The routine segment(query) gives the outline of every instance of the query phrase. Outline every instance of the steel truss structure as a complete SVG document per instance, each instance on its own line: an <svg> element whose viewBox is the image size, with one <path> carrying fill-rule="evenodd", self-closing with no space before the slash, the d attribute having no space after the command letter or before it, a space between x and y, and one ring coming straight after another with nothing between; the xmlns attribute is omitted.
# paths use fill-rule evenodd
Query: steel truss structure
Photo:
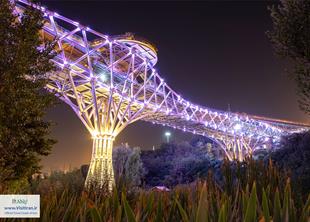
<svg viewBox="0 0 310 222"><path fill-rule="evenodd" d="M16 12L22 14L24 7L33 6L44 13L45 24L41 32L42 37L49 40L57 40L56 50L59 54L52 60L58 69L54 72L48 74L49 82L47 88L53 92L62 100L70 106L86 127L93 137L93 146L91 162L86 182L87 186L96 182L100 187L107 185L111 190L114 180L112 162L112 151L114 138L129 124L138 120L142 120L171 127L195 134L206 136L216 141L229 159L242 159L258 149L268 149L283 136L309 129L307 125L292 122L261 117L244 114L227 112L208 108L191 103L172 90L161 77L154 67L157 61L157 56L155 47L147 41L129 34L113 37L102 34L92 29L44 8L39 6L33 5L24 0L19 0L16 4Z"/></svg>

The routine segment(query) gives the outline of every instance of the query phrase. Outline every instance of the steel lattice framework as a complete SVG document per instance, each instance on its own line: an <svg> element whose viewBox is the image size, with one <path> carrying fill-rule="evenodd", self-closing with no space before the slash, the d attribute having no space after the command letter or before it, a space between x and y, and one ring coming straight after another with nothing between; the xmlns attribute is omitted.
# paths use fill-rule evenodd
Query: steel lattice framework
<svg viewBox="0 0 310 222"><path fill-rule="evenodd" d="M42 37L49 40L57 40L56 50L58 54L53 60L58 69L54 72L48 74L49 81L47 88L52 91L62 100L71 107L92 135L93 139L92 157L88 174L86 181L86 185L96 182L101 186L107 184L111 190L114 180L112 162L112 148L115 137L129 124L138 120L142 120L171 127L195 134L206 136L217 142L230 160L236 158L240 160L257 149L269 149L273 143L278 142L281 136L303 131L309 129L307 125L292 122L236 113L226 112L208 108L191 103L183 98L169 87L154 68L157 61L157 56L155 47L147 41L129 34L114 37L110 37L44 8L36 5L31 5L44 13L45 24L41 32ZM15 8L17 13L23 13L24 7L31 6L27 1L19 0Z"/></svg>

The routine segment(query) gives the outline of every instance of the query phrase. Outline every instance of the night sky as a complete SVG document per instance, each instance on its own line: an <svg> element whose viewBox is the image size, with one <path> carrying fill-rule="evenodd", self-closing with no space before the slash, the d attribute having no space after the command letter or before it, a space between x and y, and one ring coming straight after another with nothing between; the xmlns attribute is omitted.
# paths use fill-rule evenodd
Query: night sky
<svg viewBox="0 0 310 222"><path fill-rule="evenodd" d="M234 111L304 122L309 122L309 118L298 109L295 93L294 84L289 78L284 69L290 67L290 63L274 55L272 47L264 32L272 28L270 16L267 7L273 2L232 2L228 1L212 2L146 2L118 1L114 2L96 1L47 1L43 2L49 9L79 22L105 34L116 35L132 32L153 42L158 47L158 61L156 68L168 84L185 98L195 103L217 109L227 110L230 103L230 111ZM89 163L92 143L90 135L68 105L61 104L49 111L47 119L57 123L53 128L53 137L59 141L54 147L51 155L43 159L44 170L57 169L66 169L70 167L78 167L82 164ZM166 130L172 131L172 140L179 141L191 139L191 135L186 134L163 127L159 127L140 121L129 126L116 138L115 145L126 142L131 146L138 146L144 149L158 148L165 139L163 135Z"/></svg>

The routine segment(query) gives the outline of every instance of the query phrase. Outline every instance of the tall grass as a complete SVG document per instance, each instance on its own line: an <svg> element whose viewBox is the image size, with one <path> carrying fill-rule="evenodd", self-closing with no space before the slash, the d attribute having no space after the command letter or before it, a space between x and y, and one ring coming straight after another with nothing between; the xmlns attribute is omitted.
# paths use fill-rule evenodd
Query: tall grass
<svg viewBox="0 0 310 222"><path fill-rule="evenodd" d="M224 163L222 168L223 176L223 182L220 186L211 173L204 179L191 184L177 186L169 192L160 192L152 190L139 190L137 193L128 195L125 187L119 191L115 189L111 195L107 195L103 193L89 192L74 190L70 187L61 192L55 188L54 191L50 191L41 195L41 221L127 221L131 222L138 221L154 221L215 222L236 222L240 221L245 222L263 221L284 222L308 222L310 219L310 198L309 194L303 194L304 198L297 198L292 189L290 180L286 173L280 173L271 163L268 166L249 160L245 163L236 163L232 165L227 162ZM29 221L35 221L35 219L29 219ZM14 221L14 219L8 220L4 221Z"/></svg>

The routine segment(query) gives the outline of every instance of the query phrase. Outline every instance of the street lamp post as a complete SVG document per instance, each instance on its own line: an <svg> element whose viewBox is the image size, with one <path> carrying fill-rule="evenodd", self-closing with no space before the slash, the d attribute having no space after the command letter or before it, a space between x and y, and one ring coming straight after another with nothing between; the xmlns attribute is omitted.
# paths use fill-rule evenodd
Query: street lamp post
<svg viewBox="0 0 310 222"><path fill-rule="evenodd" d="M167 143L169 143L169 139L171 135L171 134L168 130L166 133L165 131L166 140L167 138Z"/></svg>

